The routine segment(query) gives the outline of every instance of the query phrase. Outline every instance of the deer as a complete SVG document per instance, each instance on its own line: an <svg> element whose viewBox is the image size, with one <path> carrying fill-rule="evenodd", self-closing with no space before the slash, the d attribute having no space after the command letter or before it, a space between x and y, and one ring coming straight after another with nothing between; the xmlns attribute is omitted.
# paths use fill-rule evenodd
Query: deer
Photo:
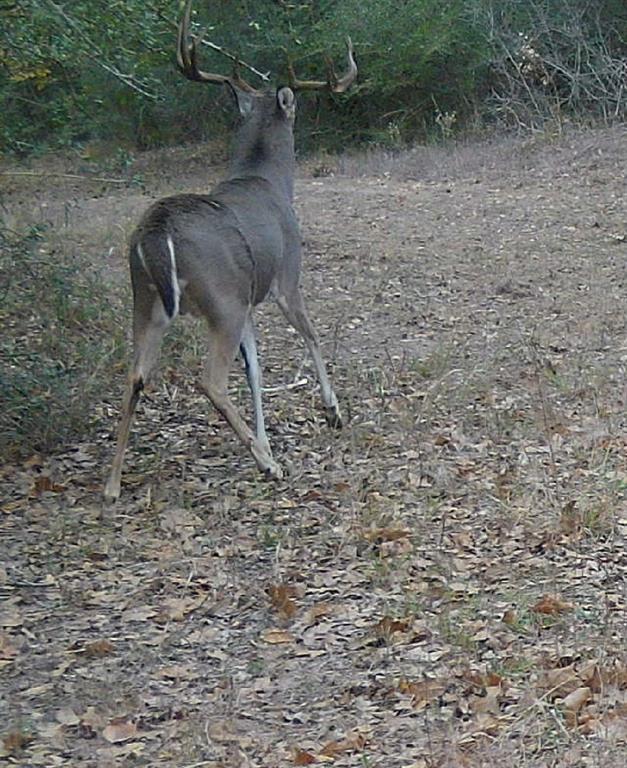
<svg viewBox="0 0 627 768"><path fill-rule="evenodd" d="M261 376L253 319L253 310L271 295L289 323L304 338L318 379L327 422L331 427L342 428L342 414L320 350L319 340L308 315L300 283L302 257L300 228L293 207L295 169L294 130L297 91L323 90L343 94L358 77L352 42L347 39L347 70L339 77L328 58L326 80L299 80L288 62L288 86L254 88L241 75L237 63L230 76L201 70L198 64L199 36L189 35L192 0L187 1L178 25L176 60L179 71L190 81L226 86L233 96L241 121L235 133L227 176L207 194L182 193L160 199L146 211L129 239L129 262L133 301L132 330L133 356L118 427L116 449L104 492L105 499L113 502L120 497L122 466L139 397L157 362L164 334L178 315L189 313L206 321L208 348L201 381L202 390L251 454L259 470L267 477L281 480L283 472L273 455L266 431L262 402ZM227 380L238 350L241 354L252 399L253 432L228 395Z"/></svg>

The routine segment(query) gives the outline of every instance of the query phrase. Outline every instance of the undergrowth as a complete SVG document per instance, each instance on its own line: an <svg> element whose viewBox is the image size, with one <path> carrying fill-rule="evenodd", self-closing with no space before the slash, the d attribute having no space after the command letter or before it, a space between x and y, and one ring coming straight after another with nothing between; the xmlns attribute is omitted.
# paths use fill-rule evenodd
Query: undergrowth
<svg viewBox="0 0 627 768"><path fill-rule="evenodd" d="M100 400L104 382L112 367L118 366L124 356L125 323L120 323L115 300L100 277L71 255L51 248L45 240L45 230L36 227L22 233L0 228L0 321L3 331L0 341L0 454L4 458L28 455L40 451L47 451L71 437L85 434L94 423L96 407Z"/></svg>

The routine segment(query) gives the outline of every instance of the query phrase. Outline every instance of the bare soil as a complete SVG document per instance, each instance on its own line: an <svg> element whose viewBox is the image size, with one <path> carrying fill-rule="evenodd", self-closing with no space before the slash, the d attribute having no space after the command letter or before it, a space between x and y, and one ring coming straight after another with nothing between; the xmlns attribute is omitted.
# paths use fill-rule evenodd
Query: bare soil
<svg viewBox="0 0 627 768"><path fill-rule="evenodd" d="M100 488L110 459L124 371L112 371L94 408L103 426L98 436L0 470L3 489L0 652L2 757L9 766L253 766L261 768L316 764L389 768L502 765L619 768L627 752L627 367L625 178L627 131L621 127L532 140L504 139L408 152L310 160L302 164L296 198L305 242L304 288L348 422L340 433L325 428L314 381L302 344L271 305L258 314L270 439L287 479L268 483L194 385L203 346L200 325L175 338L183 366L164 364L161 377L140 405L117 506L104 506ZM203 191L221 174L210 148L187 148L141 156L129 168L99 171L99 181L56 175L89 172L74 158L41 159L4 175L3 216L17 227L45 221L54 247L81 254L127 297L125 241L137 217L152 199L174 191ZM243 374L237 370L232 384L242 408L249 412Z"/></svg>

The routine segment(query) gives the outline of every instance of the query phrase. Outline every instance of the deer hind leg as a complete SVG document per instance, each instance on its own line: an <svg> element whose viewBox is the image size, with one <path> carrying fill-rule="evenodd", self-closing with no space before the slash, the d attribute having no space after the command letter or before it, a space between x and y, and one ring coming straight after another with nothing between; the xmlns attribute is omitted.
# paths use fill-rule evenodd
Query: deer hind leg
<svg viewBox="0 0 627 768"><path fill-rule="evenodd" d="M271 449L265 428L261 392L261 371L259 366L253 321L251 316L249 315L244 326L240 343L240 350L244 360L247 378L252 397L256 436L259 444L263 446L268 455L272 455Z"/></svg>
<svg viewBox="0 0 627 768"><path fill-rule="evenodd" d="M302 336L309 350L321 388L322 399L325 407L325 416L328 424L333 427L342 428L342 417L337 398L331 385L321 353L318 339L307 313L302 295L299 288L297 289L287 294L277 296L277 303L288 321Z"/></svg>
<svg viewBox="0 0 627 768"><path fill-rule="evenodd" d="M228 376L238 347L243 338L249 339L245 332L245 325L249 321L245 320L234 329L227 330L216 328L210 328L209 356L206 360L202 383L203 389L216 409L222 414L241 441L250 451L260 470L268 476L281 479L283 475L281 468L274 460L269 449L264 427L259 435L255 436L230 399L227 392ZM263 422L263 417L255 406L256 415L258 419L257 425L259 429L259 421ZM260 408L260 391L259 393L259 410Z"/></svg>
<svg viewBox="0 0 627 768"><path fill-rule="evenodd" d="M139 290L135 298L133 341L134 352L133 361L122 406L122 413L118 429L116 450L111 469L104 491L105 498L110 501L115 501L120 495L122 465L134 414L142 389L157 361L163 336L171 321L165 312L161 301L154 292L146 288L143 292Z"/></svg>

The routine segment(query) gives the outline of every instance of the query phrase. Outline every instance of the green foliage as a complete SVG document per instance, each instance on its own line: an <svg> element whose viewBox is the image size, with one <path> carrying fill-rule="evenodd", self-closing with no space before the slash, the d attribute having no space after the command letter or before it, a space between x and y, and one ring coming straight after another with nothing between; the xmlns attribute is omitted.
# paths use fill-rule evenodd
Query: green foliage
<svg viewBox="0 0 627 768"><path fill-rule="evenodd" d="M619 119L625 115L624 81L627 46L627 7L623 0L452 0L254 0L195 2L194 29L276 82L285 82L288 59L301 77L323 78L327 53L342 68L347 34L354 39L360 71L358 86L341 99L312 93L301 98L298 129L301 148L365 141L393 145L434 130L446 135L472 118L489 116L525 124L564 114ZM97 139L115 140L141 148L204 139L223 133L226 100L219 89L185 84L174 68L175 23L181 8L177 0L25 0L0 0L0 149L23 153ZM204 44L200 52L203 68L227 73L231 63ZM241 72L257 87L264 82L244 65Z"/></svg>
<svg viewBox="0 0 627 768"><path fill-rule="evenodd" d="M207 94L194 89L181 89L173 64L175 4L166 0L153 0L149 4L136 0L113 0L107 3L84 0L80 2L54 2L50 0L27 0L0 10L0 104L4 117L0 129L0 147L26 154L40 148L55 147L96 139L115 139L141 147L205 138L205 133L194 126L184 134L179 126L191 127L184 116L196 112L201 99L207 102Z"/></svg>
<svg viewBox="0 0 627 768"><path fill-rule="evenodd" d="M0 322L3 329L0 346L0 457L46 450L71 435L78 434L87 429L93 418L92 404L99 400L104 375L114 363L120 363L124 346L124 337L112 297L105 288L106 283L69 256L56 254L47 247L39 229L22 235L0 229Z"/></svg>
<svg viewBox="0 0 627 768"><path fill-rule="evenodd" d="M383 133L388 144L426 130L439 114L467 115L474 110L474 101L481 92L487 63L483 37L467 10L468 3L461 0L443 3L432 0L408 0L402 3L371 3L365 7L357 0L349 0L337 9L348 29L359 30L359 59L363 74L357 107L359 123L375 135Z"/></svg>

